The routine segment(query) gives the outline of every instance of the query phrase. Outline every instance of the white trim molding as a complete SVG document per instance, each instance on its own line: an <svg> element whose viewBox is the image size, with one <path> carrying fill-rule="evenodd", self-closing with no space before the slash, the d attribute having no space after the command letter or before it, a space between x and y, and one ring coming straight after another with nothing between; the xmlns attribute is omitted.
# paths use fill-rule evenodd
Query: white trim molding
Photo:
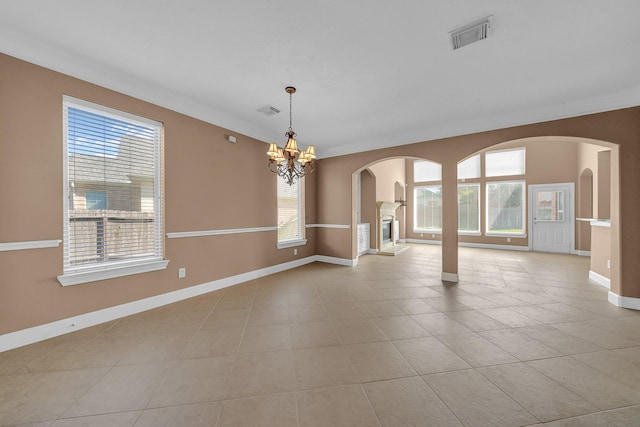
<svg viewBox="0 0 640 427"><path fill-rule="evenodd" d="M579 256L591 257L591 251L575 250L574 253L575 254Z"/></svg>
<svg viewBox="0 0 640 427"><path fill-rule="evenodd" d="M358 264L358 258L354 259L349 259L339 258L321 255L316 255L316 261L333 264L353 267Z"/></svg>
<svg viewBox="0 0 640 427"><path fill-rule="evenodd" d="M459 282L459 275L456 273L452 273L442 272L441 275L441 280L444 281L456 283Z"/></svg>
<svg viewBox="0 0 640 427"><path fill-rule="evenodd" d="M589 279L595 282L600 285L605 287L608 289L612 288L611 287L611 283L610 279L591 270L590 270L588 275Z"/></svg>
<svg viewBox="0 0 640 427"><path fill-rule="evenodd" d="M5 251L12 251L33 249L48 248L55 248L59 246L62 240L39 240L35 241L26 241L10 242L0 243L0 252Z"/></svg>
<svg viewBox="0 0 640 427"><path fill-rule="evenodd" d="M177 238L199 237L221 235L260 232L277 231L277 226L270 226L268 227L240 228L236 229L229 229L207 230L200 231L178 232L170 232L166 233L166 237L170 239Z"/></svg>
<svg viewBox="0 0 640 427"><path fill-rule="evenodd" d="M611 291L608 291L608 301L614 305L618 306L618 307L636 310L640 310L640 298L628 297L618 295Z"/></svg>
<svg viewBox="0 0 640 427"><path fill-rule="evenodd" d="M353 266L357 265L357 260L346 259L317 255L304 258L212 281L202 284L131 302L83 314L6 334L0 336L0 352L16 348L110 321L190 298L234 285L308 264L316 261L346 266Z"/></svg>
<svg viewBox="0 0 640 427"><path fill-rule="evenodd" d="M484 244L482 243L458 242L458 247L467 247L489 249L505 250L520 251L529 251L528 246L510 245ZM405 239L405 243L427 244L438 245L442 245L442 241L434 240L412 239Z"/></svg>
<svg viewBox="0 0 640 427"><path fill-rule="evenodd" d="M306 228L325 228L344 229L350 229L352 225L346 224L306 224Z"/></svg>
<svg viewBox="0 0 640 427"><path fill-rule="evenodd" d="M438 245L442 245L442 241L436 240L415 239L404 239L405 243L425 244Z"/></svg>
<svg viewBox="0 0 640 427"><path fill-rule="evenodd" d="M136 274L144 273L166 269L170 260L158 260L120 266L119 267L113 266L106 269L82 271L56 276L62 286L68 286L121 277Z"/></svg>
<svg viewBox="0 0 640 427"><path fill-rule="evenodd" d="M510 250L515 251L525 251L529 252L530 250L528 246L514 245L507 245L489 244L466 242L459 242L458 245L460 247L485 248L484 249Z"/></svg>

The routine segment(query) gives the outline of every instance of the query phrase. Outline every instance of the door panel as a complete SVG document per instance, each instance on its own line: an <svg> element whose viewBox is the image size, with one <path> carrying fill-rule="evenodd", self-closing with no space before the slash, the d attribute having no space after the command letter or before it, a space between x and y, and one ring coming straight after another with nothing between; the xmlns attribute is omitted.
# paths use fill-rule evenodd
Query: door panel
<svg viewBox="0 0 640 427"><path fill-rule="evenodd" d="M532 219L532 249L536 251L562 253L567 253L571 252L572 240L573 214L571 209L572 195L572 186L561 184L553 186L530 186Z"/></svg>

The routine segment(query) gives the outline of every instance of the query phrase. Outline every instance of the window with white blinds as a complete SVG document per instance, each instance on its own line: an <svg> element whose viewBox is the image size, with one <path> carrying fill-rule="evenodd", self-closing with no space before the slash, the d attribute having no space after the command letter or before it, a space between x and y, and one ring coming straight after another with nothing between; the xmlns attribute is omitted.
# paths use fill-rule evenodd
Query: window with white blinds
<svg viewBox="0 0 640 427"><path fill-rule="evenodd" d="M163 209L162 160L162 124L157 122L75 99L66 96L63 103L65 171L64 232L64 274L71 274L124 267L161 260L163 256L163 238L162 213Z"/></svg>
<svg viewBox="0 0 640 427"><path fill-rule="evenodd" d="M277 178L277 225L278 243L283 243L300 240L304 239L303 232L304 228L302 216L302 185L303 181L301 179L294 182L293 185L288 185L284 179L279 176Z"/></svg>
<svg viewBox="0 0 640 427"><path fill-rule="evenodd" d="M442 230L442 186L422 186L414 188L414 232L429 232Z"/></svg>

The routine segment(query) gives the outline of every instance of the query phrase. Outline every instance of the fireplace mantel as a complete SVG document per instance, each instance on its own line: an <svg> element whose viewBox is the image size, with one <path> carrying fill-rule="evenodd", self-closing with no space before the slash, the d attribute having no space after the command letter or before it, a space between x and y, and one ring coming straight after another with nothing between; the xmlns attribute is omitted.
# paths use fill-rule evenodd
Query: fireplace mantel
<svg viewBox="0 0 640 427"><path fill-rule="evenodd" d="M393 217L395 220L396 214L396 209L400 206L400 203L381 201L376 203L378 212L378 218L389 217Z"/></svg>

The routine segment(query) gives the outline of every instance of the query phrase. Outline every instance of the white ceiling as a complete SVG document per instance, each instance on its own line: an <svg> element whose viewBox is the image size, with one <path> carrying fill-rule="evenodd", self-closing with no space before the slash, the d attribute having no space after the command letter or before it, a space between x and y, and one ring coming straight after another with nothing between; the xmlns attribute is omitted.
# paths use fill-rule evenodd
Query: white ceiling
<svg viewBox="0 0 640 427"><path fill-rule="evenodd" d="M630 106L640 105L640 1L636 0L258 0L56 0L3 0L0 4L0 51L125 93L263 140L283 143L288 124L288 98L284 86L295 85L299 91L293 95L293 124L301 148L314 143L320 158L330 156ZM449 31L488 15L493 15L493 37L453 52L449 43ZM269 118L257 110L270 104L282 112Z"/></svg>

